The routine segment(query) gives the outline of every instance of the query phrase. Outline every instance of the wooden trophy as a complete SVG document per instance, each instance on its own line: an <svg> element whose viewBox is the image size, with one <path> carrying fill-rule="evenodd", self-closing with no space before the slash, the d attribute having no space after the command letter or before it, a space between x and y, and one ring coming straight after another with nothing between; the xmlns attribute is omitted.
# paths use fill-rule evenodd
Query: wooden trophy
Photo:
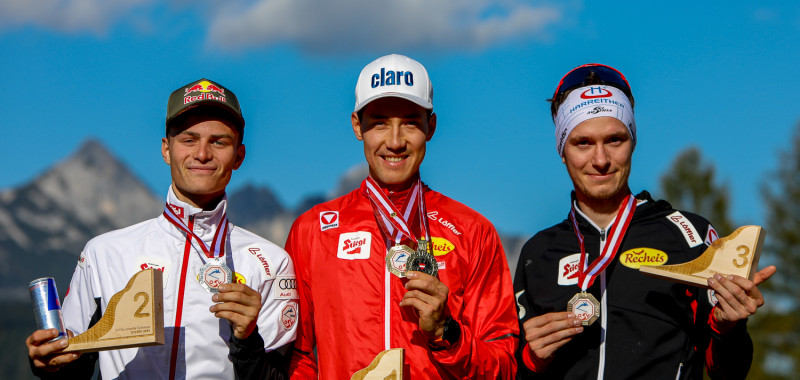
<svg viewBox="0 0 800 380"><path fill-rule="evenodd" d="M383 351L377 355L375 359L371 362L369 366L353 374L351 380L403 380L404 349L400 348L395 348L389 350Z"/></svg>
<svg viewBox="0 0 800 380"><path fill-rule="evenodd" d="M112 297L103 316L92 328L81 334L69 339L69 345L63 352L92 352L97 351L164 344L163 289L163 275L161 271L153 269L137 272L129 281L125 288Z"/></svg>
<svg viewBox="0 0 800 380"><path fill-rule="evenodd" d="M657 266L643 266L639 268L640 272L655 277L662 278L686 284L710 289L706 280L717 273L724 275L737 275L752 281L757 270L760 254L766 233L760 226L744 226L739 228L730 235L714 241L701 256L691 261L681 264Z"/></svg>

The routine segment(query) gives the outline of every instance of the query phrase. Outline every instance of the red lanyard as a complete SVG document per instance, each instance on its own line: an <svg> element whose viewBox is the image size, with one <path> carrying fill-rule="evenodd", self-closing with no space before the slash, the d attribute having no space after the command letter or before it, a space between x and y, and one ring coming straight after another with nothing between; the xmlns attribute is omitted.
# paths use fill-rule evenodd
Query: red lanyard
<svg viewBox="0 0 800 380"><path fill-rule="evenodd" d="M628 228L636 207L636 200L630 193L623 202L608 233L609 238L606 242L600 255L593 261L588 266L586 265L587 255L585 250L584 239L579 230L576 217L574 203L570 211L570 218L573 224L573 228L580 245L581 253L578 272L579 285L582 291L586 291L593 283L596 277L605 270L614 258L625 234Z"/></svg>
<svg viewBox="0 0 800 380"><path fill-rule="evenodd" d="M193 238L197 241L204 254L209 258L218 258L224 255L224 250L228 227L227 217L226 213L223 213L220 223L213 238L211 248L185 224L182 219L178 217L167 203L163 214L166 219L172 224L183 231L187 233L187 241L189 241Z"/></svg>
<svg viewBox="0 0 800 380"><path fill-rule="evenodd" d="M388 238L398 244L402 241L404 237L416 243L417 239L409 226L409 222L412 218L412 214L416 211L419 230L424 235L426 241L430 241L430 234L426 216L427 214L425 204L422 184L419 177L410 190L405 202L399 211L383 192L372 177L367 177L364 181L363 185L365 186L367 195L379 225Z"/></svg>

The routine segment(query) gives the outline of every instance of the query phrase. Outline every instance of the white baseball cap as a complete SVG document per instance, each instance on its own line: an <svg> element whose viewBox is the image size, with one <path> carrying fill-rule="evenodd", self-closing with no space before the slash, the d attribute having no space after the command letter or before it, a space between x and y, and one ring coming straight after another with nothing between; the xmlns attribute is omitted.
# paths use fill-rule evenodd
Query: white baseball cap
<svg viewBox="0 0 800 380"><path fill-rule="evenodd" d="M426 109L432 109L433 88L426 69L418 62L406 56L395 54L391 54L379 58L365 66L359 76L355 91L356 104L353 112L358 112L369 103L377 99L387 97L397 97L409 100Z"/></svg>

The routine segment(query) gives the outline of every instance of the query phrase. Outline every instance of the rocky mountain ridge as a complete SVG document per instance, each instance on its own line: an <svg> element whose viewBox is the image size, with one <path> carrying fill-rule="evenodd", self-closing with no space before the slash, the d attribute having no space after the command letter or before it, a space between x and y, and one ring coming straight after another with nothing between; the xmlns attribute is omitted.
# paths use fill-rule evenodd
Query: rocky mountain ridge
<svg viewBox="0 0 800 380"><path fill-rule="evenodd" d="M73 154L55 165L27 184L0 192L0 288L6 301L28 300L26 285L33 279L48 276L55 277L63 298L79 253L87 241L97 235L151 218L161 212L164 201L143 184L130 170L100 143L89 139ZM367 174L366 167L358 167L345 172L336 187L327 195L309 195L294 209L286 208L269 188L249 185L229 193L231 221L282 246L295 218L314 205L345 193L356 187ZM504 236L503 240L512 270L524 238Z"/></svg>

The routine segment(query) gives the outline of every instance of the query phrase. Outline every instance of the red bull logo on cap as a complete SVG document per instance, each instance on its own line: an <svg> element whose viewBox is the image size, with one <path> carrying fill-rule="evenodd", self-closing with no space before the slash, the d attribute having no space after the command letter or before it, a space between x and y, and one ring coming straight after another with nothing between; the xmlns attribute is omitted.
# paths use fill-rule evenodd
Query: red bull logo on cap
<svg viewBox="0 0 800 380"><path fill-rule="evenodd" d="M187 95L193 92L199 91L204 93L215 92L219 93L221 95L225 94L225 90L212 83L208 81L204 80L199 82L191 87L185 89L185 94Z"/></svg>
<svg viewBox="0 0 800 380"><path fill-rule="evenodd" d="M184 104L186 104L197 101L210 99L222 102L226 102L225 94L225 90L214 84L208 81L204 80L192 86L185 89ZM200 92L200 94L195 96L189 95L196 92ZM216 97L213 93L220 94Z"/></svg>

